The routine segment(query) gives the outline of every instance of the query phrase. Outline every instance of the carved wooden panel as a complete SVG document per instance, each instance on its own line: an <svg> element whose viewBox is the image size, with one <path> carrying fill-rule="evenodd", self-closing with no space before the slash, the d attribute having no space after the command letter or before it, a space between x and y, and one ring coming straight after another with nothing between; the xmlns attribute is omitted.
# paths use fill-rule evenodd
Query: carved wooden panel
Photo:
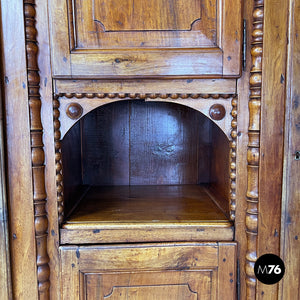
<svg viewBox="0 0 300 300"><path fill-rule="evenodd" d="M172 299L184 300L211 299L213 293L212 288L213 271L209 270L193 271L186 270L182 271L167 271L161 272L157 271L147 272L125 272L107 273L103 272L102 274L92 273L86 273L82 275L84 282L88 299L104 299L115 300L137 299L150 300L155 299L159 300ZM96 287L102 287L100 289Z"/></svg>
<svg viewBox="0 0 300 300"><path fill-rule="evenodd" d="M53 50L52 55L54 71L54 76L59 77L64 76L100 78L127 76L133 77L164 76L193 76L204 77L211 76L218 77L223 76L238 77L240 73L241 25L241 0L200 0L178 1L170 0L166 1L160 0L145 1L139 0L125 0L121 1L113 0L68 0L62 1L54 0L50 2L52 39Z"/></svg>
<svg viewBox="0 0 300 300"><path fill-rule="evenodd" d="M86 1L84 6L81 0L72 0L74 29L74 35L71 37L74 49L110 49L112 48L119 49L124 47L129 48L135 47L140 48L160 48L164 47L181 48L211 46L215 46L217 42L217 25L216 14L217 12L216 1L202 0L177 1L169 0L167 6L164 0L141 1L139 0L126 0L120 1L114 0L98 1Z"/></svg>
<svg viewBox="0 0 300 300"><path fill-rule="evenodd" d="M146 244L99 246L69 246L61 247L62 270L61 274L62 292L62 299L139 299L148 300L153 299L162 300L169 299L180 300L185 299L200 300L235 299L236 243L181 243L175 244Z"/></svg>

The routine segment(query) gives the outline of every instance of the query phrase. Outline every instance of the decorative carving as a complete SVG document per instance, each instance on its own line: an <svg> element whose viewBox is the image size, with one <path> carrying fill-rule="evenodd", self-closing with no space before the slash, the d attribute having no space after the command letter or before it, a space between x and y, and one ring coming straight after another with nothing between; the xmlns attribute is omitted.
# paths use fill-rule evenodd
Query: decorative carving
<svg viewBox="0 0 300 300"><path fill-rule="evenodd" d="M210 107L209 112L210 117L214 120L218 120L217 121L221 120L225 117L226 111L223 105L219 104L215 104Z"/></svg>
<svg viewBox="0 0 300 300"><path fill-rule="evenodd" d="M83 109L81 105L77 103L71 103L67 106L66 111L66 113L68 117L75 120L81 117L82 113L83 113Z"/></svg>
<svg viewBox="0 0 300 300"><path fill-rule="evenodd" d="M59 110L60 106L60 98L65 97L69 99L74 98L79 99L86 98L90 99L94 98L107 99L113 99L117 101L124 98L135 99L159 99L163 100L168 99L185 99L189 98L198 99L200 98L205 99L211 98L216 99L224 98L222 99L233 98L231 102L232 108L231 114L232 118L231 125L231 142L230 146L231 150L230 155L231 158L230 165L230 212L231 221L235 219L236 200L236 152L237 142L236 144L237 136L237 103L238 101L235 95L225 94L157 94L113 93L61 93L54 95L53 107L54 111L54 136L55 142L56 176L57 191L58 211L58 217L60 225L63 221L64 217L63 177L63 174L61 156L61 124L59 120L60 112ZM211 106L216 112L216 117L220 120L224 118L226 111L223 105L217 104ZM67 107L67 111L70 106L82 106L77 103L72 102Z"/></svg>
<svg viewBox="0 0 300 300"><path fill-rule="evenodd" d="M250 80L249 115L249 125L248 134L249 138L247 155L248 169L247 190L246 199L247 203L246 218L245 222L246 226L247 240L247 248L245 269L246 273L246 299L255 299L256 295L256 285L257 281L254 272L254 265L257 258L257 245L258 223L258 205L259 197L258 193L259 177L260 145L260 112L261 96L262 74L263 31L264 11L264 0L254 0L253 20L252 41L251 45L252 67L250 71Z"/></svg>
<svg viewBox="0 0 300 300"><path fill-rule="evenodd" d="M206 99L210 98L217 99L227 99L234 96L233 94L187 94L183 93L161 94L151 93L147 94L135 93L60 93L55 95L57 97L75 98L79 99L84 98L98 98L102 99L107 98L113 99L114 98L118 98L125 99L123 98L138 99L143 99L147 98L154 99L165 99L169 98L174 99L185 99L189 98L198 99Z"/></svg>
<svg viewBox="0 0 300 300"><path fill-rule="evenodd" d="M237 106L238 102L237 98L233 98L232 101L232 109L231 114L232 118L231 125L232 130L231 131L231 137L232 139L230 145L230 160L231 158L230 167L230 218L231 220L235 220L236 200L236 160L237 138Z"/></svg>
<svg viewBox="0 0 300 300"><path fill-rule="evenodd" d="M37 32L35 25L35 0L24 0L25 33L26 45L27 69L28 89L30 121L31 147L32 163L33 191L34 217L37 261L37 275L39 299L49 299L49 289L50 285L49 276L50 276L49 259L47 252L48 218L47 219L46 204L47 198L45 186L45 174L43 140L43 129L41 121L41 102L39 88L40 90L40 81L38 64L37 60L38 48L36 36Z"/></svg>
<svg viewBox="0 0 300 300"><path fill-rule="evenodd" d="M58 98L59 97L55 97L53 101L53 108L54 130L55 152L56 175L57 200L58 218L58 222L60 225L63 221L64 217L64 205L63 184L62 161L61 148L61 141L60 143L61 136L60 127L60 123L59 119L60 113L59 109L60 105Z"/></svg>

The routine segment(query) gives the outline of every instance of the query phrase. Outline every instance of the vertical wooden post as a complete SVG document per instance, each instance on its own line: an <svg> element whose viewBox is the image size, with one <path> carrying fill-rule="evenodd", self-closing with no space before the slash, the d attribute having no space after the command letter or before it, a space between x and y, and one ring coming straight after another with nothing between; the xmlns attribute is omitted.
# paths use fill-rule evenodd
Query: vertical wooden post
<svg viewBox="0 0 300 300"><path fill-rule="evenodd" d="M237 108L238 100L235 96L232 100L232 109L231 114L232 118L231 125L232 130L231 131L231 137L232 139L230 145L230 199L230 218L231 220L235 220L236 207L236 163L237 141Z"/></svg>
<svg viewBox="0 0 300 300"><path fill-rule="evenodd" d="M27 61L28 94L30 121L31 149L33 188L34 214L37 261L37 275L39 299L49 299L49 289L50 285L49 276L50 276L49 259L47 251L48 219L46 209L46 204L45 175L43 140L43 129L41 121L41 114L40 83L39 70L37 61L38 49L36 36L37 32L35 25L35 0L24 0L25 28L26 53Z"/></svg>
<svg viewBox="0 0 300 300"><path fill-rule="evenodd" d="M257 258L257 245L258 223L258 209L259 193L258 195L259 181L260 141L260 116L262 77L262 64L263 38L264 0L254 0L253 21L252 40L251 47L252 67L250 71L250 87L249 110L249 125L248 134L249 138L247 155L248 169L247 190L246 199L247 203L246 218L247 248L245 270L246 268L246 299L255 299L256 295L256 278L254 272L254 265Z"/></svg>

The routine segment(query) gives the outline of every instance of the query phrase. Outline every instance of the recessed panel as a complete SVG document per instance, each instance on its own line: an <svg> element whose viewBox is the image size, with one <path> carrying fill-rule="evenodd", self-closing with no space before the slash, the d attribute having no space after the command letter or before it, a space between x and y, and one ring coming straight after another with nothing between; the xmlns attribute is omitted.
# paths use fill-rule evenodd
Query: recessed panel
<svg viewBox="0 0 300 300"><path fill-rule="evenodd" d="M49 2L53 75L57 78L71 76L75 78L138 78L184 77L191 76L199 78L211 78L230 77L235 78L240 76L241 38L242 31L241 0L147 0L53 0Z"/></svg>
<svg viewBox="0 0 300 300"><path fill-rule="evenodd" d="M213 270L202 270L192 271L186 270L182 271L138 272L100 273L88 273L84 274L84 278L86 293L88 299L126 300L128 299L159 300L173 299L176 300L188 300L209 299L216 294L212 290L212 284Z"/></svg>
<svg viewBox="0 0 300 300"><path fill-rule="evenodd" d="M94 16L94 20L101 23L105 32L114 31L163 30L191 30L192 24L201 18L201 0L171 0L167 1L163 0L150 0L146 1L132 0L95 0L93 4Z"/></svg>
<svg viewBox="0 0 300 300"><path fill-rule="evenodd" d="M95 1L72 0L73 13L69 24L70 28L74 24L74 41L75 49L92 49L131 48L135 47L142 48L160 48L164 47L179 48L184 48L210 46L216 45L217 15L217 9L216 0L212 1L204 0L171 0L167 1L161 0L152 0L148 1L134 0L93 0Z"/></svg>

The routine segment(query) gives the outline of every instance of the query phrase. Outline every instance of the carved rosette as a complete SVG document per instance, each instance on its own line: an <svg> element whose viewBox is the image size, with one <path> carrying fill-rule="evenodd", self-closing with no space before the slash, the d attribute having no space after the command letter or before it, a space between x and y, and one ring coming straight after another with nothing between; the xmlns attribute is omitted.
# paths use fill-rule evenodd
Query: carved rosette
<svg viewBox="0 0 300 300"><path fill-rule="evenodd" d="M50 274L49 261L49 257L47 253L48 220L47 216L46 205L47 198L45 186L45 175L43 135L43 129L41 121L41 102L39 88L40 90L40 81L38 64L37 59L38 51L38 47L36 38L37 32L35 25L35 17L36 13L35 6L35 0L24 0L25 34L26 44L27 72L30 122L31 145L32 165L33 189L35 235L36 242L37 264L37 274L39 299L49 299L49 291L50 283L49 278Z"/></svg>
<svg viewBox="0 0 300 300"><path fill-rule="evenodd" d="M236 161L237 139L237 134L238 136L237 127L237 109L238 99L233 97L232 102L232 109L231 114L232 118L231 125L232 130L231 131L231 137L232 139L230 145L230 218L233 222L235 220L236 202Z"/></svg>
<svg viewBox="0 0 300 300"><path fill-rule="evenodd" d="M253 21L252 40L251 47L252 67L250 71L250 86L249 109L249 125L248 134L249 138L247 155L248 169L247 190L246 199L247 203L246 218L247 249L245 269L246 273L246 287L247 299L255 299L256 295L256 285L257 281L254 272L254 265L257 259L257 246L258 224L258 206L259 196L258 192L259 184L259 172L260 150L260 114L261 98L262 76L262 64L263 42L263 31L264 9L264 0L254 0Z"/></svg>
<svg viewBox="0 0 300 300"><path fill-rule="evenodd" d="M60 126L59 115L60 117L60 112L59 110L60 104L57 96L55 96L53 102L53 113L54 131L55 153L56 178L57 198L58 220L58 221L60 225L63 221L64 217L64 205L63 184L62 161L61 147L61 143L60 139L61 137Z"/></svg>

